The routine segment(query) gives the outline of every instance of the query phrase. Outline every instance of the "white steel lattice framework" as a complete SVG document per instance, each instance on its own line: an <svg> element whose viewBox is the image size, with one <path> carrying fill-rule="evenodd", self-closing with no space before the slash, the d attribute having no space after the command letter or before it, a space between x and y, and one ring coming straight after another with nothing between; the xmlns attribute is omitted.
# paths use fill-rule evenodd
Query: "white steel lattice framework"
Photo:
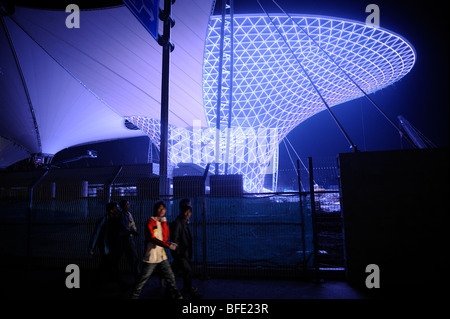
<svg viewBox="0 0 450 319"><path fill-rule="evenodd" d="M356 22L337 18L297 15L287 16L270 14L270 19L265 15L234 15L233 41L234 51L230 51L231 45L229 15L225 21L222 64L220 62L221 16L211 16L205 46L203 73L203 94L205 111L209 127L201 128L195 121L190 129L170 127L169 160L174 166L178 163L194 163L203 167L218 160L220 173L224 172L226 161L228 174L243 174L245 191L256 192L262 191L264 176L270 164L275 174L277 170L278 145L289 132L303 121L326 108L317 90L330 107L363 96L361 89L368 94L381 89L399 80L411 70L415 61L415 51L407 41L390 31ZM156 120L134 116L127 118L147 133L158 146L159 140L159 124ZM219 73L222 74L221 92L219 155L215 150ZM214 173L214 164L209 169ZM227 129L229 118L231 129ZM218 72L221 64L223 72Z"/></svg>

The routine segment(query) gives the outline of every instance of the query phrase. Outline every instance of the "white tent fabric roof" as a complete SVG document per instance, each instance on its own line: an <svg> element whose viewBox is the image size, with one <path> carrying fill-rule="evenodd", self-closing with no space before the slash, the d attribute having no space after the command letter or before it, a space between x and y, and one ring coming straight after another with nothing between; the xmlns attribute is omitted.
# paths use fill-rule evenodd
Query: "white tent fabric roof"
<svg viewBox="0 0 450 319"><path fill-rule="evenodd" d="M17 7L14 15L4 17L4 24L0 32L0 104L2 111L0 126L0 167L5 167L34 153L53 154L67 147L91 142L144 135L141 131L128 130L124 125L124 117L139 115L159 119L160 113L162 49L125 6L80 12L80 29L68 29L64 23L68 13L61 11L24 8ZM171 53L170 78L169 123L177 127L191 127L194 120L200 120L203 126L207 125L202 94L202 75L204 44L213 0L185 0L176 2L173 8L173 18L177 22L171 33L171 40L175 45L175 50Z"/></svg>

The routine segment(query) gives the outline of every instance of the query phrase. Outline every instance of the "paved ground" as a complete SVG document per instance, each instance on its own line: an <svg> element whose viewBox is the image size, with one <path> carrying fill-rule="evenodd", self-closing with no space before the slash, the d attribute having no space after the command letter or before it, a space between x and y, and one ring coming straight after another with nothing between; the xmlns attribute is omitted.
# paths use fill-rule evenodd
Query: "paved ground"
<svg viewBox="0 0 450 319"><path fill-rule="evenodd" d="M68 289L65 285L67 274L64 269L37 269L27 270L16 268L14 269L0 269L3 275L1 286L1 299L40 299L44 300L65 299L124 299L128 298L133 282L131 276L126 274L122 276L122 285L113 282L106 282L98 289L93 289L92 283L93 273L84 271L80 273L80 288ZM212 278L205 280L194 278L194 284L203 295L202 300L221 299L367 299L366 295L351 287L345 281L324 281L320 283L316 283L310 280L279 280ZM164 294L158 277L151 277L147 283L141 295L141 299L164 299ZM178 285L182 286L182 279L177 279Z"/></svg>
<svg viewBox="0 0 450 319"><path fill-rule="evenodd" d="M133 282L131 274L122 276L122 285L112 282L104 283L100 289L92 289L93 272L83 271L80 276L80 288L68 289L65 284L68 275L64 269L38 269L26 270L19 267L0 268L1 277L0 284L0 302L7 307L14 307L15 311L30 311L54 315L60 319L63 308L68 307L63 314L71 314L70 318L82 318L88 315L106 315L105 311L111 315L117 316L118 312L124 310L135 316L145 314L167 318L242 318L249 318L249 313L227 313L227 307L231 304L242 304L246 305L250 303L267 304L270 309L268 314L253 315L252 318L279 318L290 317L293 313L310 314L321 317L328 315L332 317L344 313L349 316L351 312L358 316L370 310L371 315L375 311L381 316L394 310L413 310L421 307L433 312L438 308L429 306L428 300L443 298L442 289L427 289L407 287L398 292L392 291L385 295L375 295L366 290L356 289L341 280L327 280L317 283L311 280L274 280L235 278L226 277L220 278L216 276L205 280L194 278L194 284L203 295L201 299L176 301L166 299L158 277L151 277L137 302L129 300ZM200 307L217 307L214 316L210 314L184 313L188 311L194 311ZM177 279L178 284L181 288L182 281Z"/></svg>

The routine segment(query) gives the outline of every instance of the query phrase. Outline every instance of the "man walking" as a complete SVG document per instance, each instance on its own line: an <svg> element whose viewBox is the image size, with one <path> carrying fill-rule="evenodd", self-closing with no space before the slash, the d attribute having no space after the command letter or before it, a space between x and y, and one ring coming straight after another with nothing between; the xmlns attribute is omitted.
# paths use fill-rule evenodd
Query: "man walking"
<svg viewBox="0 0 450 319"><path fill-rule="evenodd" d="M123 252L123 247L121 239L121 234L123 231L123 225L118 206L116 202L111 202L106 205L107 213L97 222L89 244L89 253L94 256L97 247L102 257L97 271L94 283L98 289L102 283L104 278L112 277L121 287L122 285L119 279L119 262Z"/></svg>
<svg viewBox="0 0 450 319"><path fill-rule="evenodd" d="M172 265L175 273L180 274L183 278L183 285L182 294L188 298L197 298L202 297L197 293L197 289L192 287L192 283L193 271L191 263L192 253L192 237L189 225L189 219L192 213L192 207L189 205L180 203L181 205L179 214L177 218L170 226L171 240L178 245L176 250L171 251L174 260Z"/></svg>
<svg viewBox="0 0 450 319"><path fill-rule="evenodd" d="M168 286L172 298L179 299L183 299L177 287L174 275L169 262L164 248L168 248L174 251L177 247L176 244L168 241L169 235L169 228L165 217L164 216L166 212L166 204L162 201L158 201L153 208L153 215L149 220L145 229L145 249L143 261L141 269L141 274L132 293L131 299L138 299L141 292L146 283L155 269L159 268Z"/></svg>

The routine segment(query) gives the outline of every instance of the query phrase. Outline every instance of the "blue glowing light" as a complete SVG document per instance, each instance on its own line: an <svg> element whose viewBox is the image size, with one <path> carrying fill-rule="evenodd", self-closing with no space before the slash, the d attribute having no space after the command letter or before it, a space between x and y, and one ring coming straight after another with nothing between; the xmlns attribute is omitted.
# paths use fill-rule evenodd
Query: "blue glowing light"
<svg viewBox="0 0 450 319"><path fill-rule="evenodd" d="M289 132L303 121L326 108L313 85L312 81L330 107L363 96L362 91L347 77L350 76L368 95L399 80L411 70L415 61L415 52L411 45L399 36L387 30L344 19L301 15L283 16L270 14L272 21L265 15L234 15L234 52L231 52L230 23L225 24L222 72L219 155L215 150L221 31L221 16L211 16L205 46L203 72L203 95L205 111L209 127L204 129L194 123L190 129L170 127L169 159L172 164L182 163L194 163L203 167L218 160L220 172L224 173L225 163L228 163L228 174L243 174L245 191L262 192L264 176L269 166L272 173L277 174L278 145ZM159 139L159 121L137 116L127 118L147 133L157 145ZM230 109L230 86L232 79L231 129L227 129ZM214 164L210 168L214 173Z"/></svg>

